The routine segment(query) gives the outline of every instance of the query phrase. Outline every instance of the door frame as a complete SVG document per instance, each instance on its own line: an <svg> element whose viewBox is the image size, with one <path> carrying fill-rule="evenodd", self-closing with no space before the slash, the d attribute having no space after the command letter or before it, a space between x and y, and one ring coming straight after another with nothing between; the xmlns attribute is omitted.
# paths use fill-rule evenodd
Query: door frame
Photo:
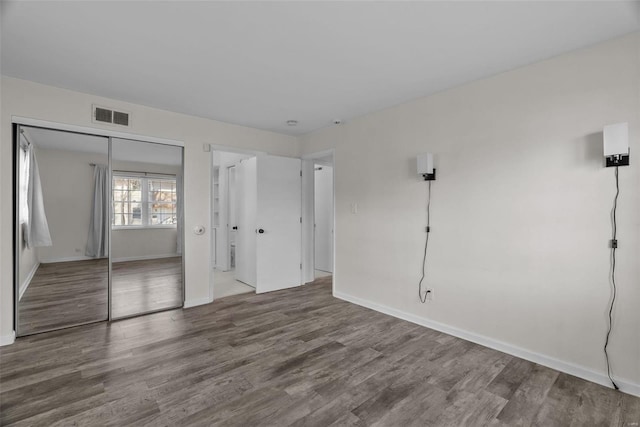
<svg viewBox="0 0 640 427"><path fill-rule="evenodd" d="M301 251L302 259L302 285L314 280L314 260L313 256L314 248L313 234L314 200L314 182L313 178L314 168L314 160L329 156L333 159L333 244L333 270L332 293L335 293L337 280L336 251L336 237L337 233L336 224L336 168L335 149L329 149L307 154L300 157L302 165L302 212L303 218ZM213 213L214 209L213 190L213 152L220 151L251 155L258 157L270 154L263 151L244 149L231 146L216 144L207 144L210 151L210 204L209 227L213 230ZM213 302L215 298L214 294L215 280L215 265L213 261L213 257L209 257L209 301ZM216 242L212 237L211 242L210 253L214 253ZM311 280L308 280L310 271Z"/></svg>
<svg viewBox="0 0 640 427"><path fill-rule="evenodd" d="M332 182L331 191L331 196L332 209L333 207L333 159L330 161L314 161L314 193L313 201L314 205L313 216L313 252L314 271L321 271L333 273L333 252L331 253L331 271L327 271L318 267L317 260L316 246L318 237L318 222L316 206L317 196L316 192L317 174L319 169L327 168L331 168L331 178ZM329 243L332 252L333 250L333 218L331 218L331 230L329 230L331 234L331 240ZM334 215L333 208L331 214Z"/></svg>
<svg viewBox="0 0 640 427"><path fill-rule="evenodd" d="M302 206L303 222L302 245L303 283L306 284L311 282L315 279L314 274L315 263L314 250L315 195L314 180L314 166L317 160L328 156L332 157L333 181L333 240L332 244L333 250L333 269L332 292L335 293L336 283L336 203L336 168L335 149L331 149L320 151L308 154L302 156L302 169L303 173L302 192Z"/></svg>
<svg viewBox="0 0 640 427"><path fill-rule="evenodd" d="M237 147L215 144L204 144L210 152L210 168L209 184L210 188L209 195L210 202L209 207L210 212L209 219L209 226L210 230L214 230L214 188L213 184L214 174L214 153L218 151L241 154L258 157L267 155L267 153L263 151L237 148ZM214 290L215 288L215 264L212 256L209 256L209 302L213 302L216 298ZM214 254L216 249L216 239L213 238L213 233L210 233L211 237L210 242L210 254ZM227 235L227 251L229 247L228 238Z"/></svg>

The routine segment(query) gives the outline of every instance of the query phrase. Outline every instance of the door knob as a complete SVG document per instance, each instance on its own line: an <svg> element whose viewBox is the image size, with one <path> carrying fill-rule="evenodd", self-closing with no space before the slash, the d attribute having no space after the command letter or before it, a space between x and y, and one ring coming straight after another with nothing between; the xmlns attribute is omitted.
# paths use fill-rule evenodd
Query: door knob
<svg viewBox="0 0 640 427"><path fill-rule="evenodd" d="M260 234L263 234L265 232L264 229L261 228L256 231Z"/></svg>

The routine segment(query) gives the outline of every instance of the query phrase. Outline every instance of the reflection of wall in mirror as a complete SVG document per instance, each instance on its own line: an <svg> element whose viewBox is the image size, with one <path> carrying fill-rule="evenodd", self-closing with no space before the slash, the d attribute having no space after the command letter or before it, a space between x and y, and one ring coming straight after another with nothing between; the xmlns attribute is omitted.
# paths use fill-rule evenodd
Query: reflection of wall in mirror
<svg viewBox="0 0 640 427"><path fill-rule="evenodd" d="M38 161L42 183L42 188L45 210L53 243L51 247L36 248L40 262L46 263L90 259L85 256L85 247L87 242L93 195L93 168L90 164L107 164L108 160L105 154L39 148Z"/></svg>
<svg viewBox="0 0 640 427"><path fill-rule="evenodd" d="M53 242L53 247L37 248L38 259L43 263L88 259L84 254L87 241L93 194L93 168L90 163L108 163L107 156L95 153L83 153L59 150L42 149L38 150L38 161L42 178L45 209ZM113 230L112 256L116 259L140 259L151 257L175 255L177 234L175 228L167 229L123 230ZM174 174L179 171L179 167L127 162L114 162L113 169L158 173Z"/></svg>
<svg viewBox="0 0 640 427"><path fill-rule="evenodd" d="M18 234L20 251L19 258L19 297L21 298L28 286L40 263L37 256L37 250L34 248L30 249L25 246L22 227L19 227Z"/></svg>

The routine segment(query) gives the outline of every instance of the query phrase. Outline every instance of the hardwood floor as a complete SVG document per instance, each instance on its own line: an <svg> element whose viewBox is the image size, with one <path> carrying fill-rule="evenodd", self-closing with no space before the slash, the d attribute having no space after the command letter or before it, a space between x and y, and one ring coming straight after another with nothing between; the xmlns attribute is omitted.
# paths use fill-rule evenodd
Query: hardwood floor
<svg viewBox="0 0 640 427"><path fill-rule="evenodd" d="M108 281L108 263L106 259L41 264L19 303L18 318L21 336L29 334L107 319ZM115 318L182 305L182 269L180 257L113 263L113 314Z"/></svg>
<svg viewBox="0 0 640 427"><path fill-rule="evenodd" d="M89 260L40 264L30 284L19 302L18 317L20 335L25 335L85 323L106 320L108 316L107 308L108 294L108 261L105 259Z"/></svg>
<svg viewBox="0 0 640 427"><path fill-rule="evenodd" d="M123 425L148 426L216 425L325 426L329 425L434 426L484 425L501 426L535 425L540 426L637 426L640 421L640 399L598 385L331 297L331 278L322 278L307 286L265 294L246 294L227 297L211 304L184 310L176 310L110 323L102 323L22 338L12 345L0 348L0 425Z"/></svg>
<svg viewBox="0 0 640 427"><path fill-rule="evenodd" d="M182 257L177 257L121 262L114 262L112 266L112 313L113 319L152 311L181 306L183 301L182 290Z"/></svg>

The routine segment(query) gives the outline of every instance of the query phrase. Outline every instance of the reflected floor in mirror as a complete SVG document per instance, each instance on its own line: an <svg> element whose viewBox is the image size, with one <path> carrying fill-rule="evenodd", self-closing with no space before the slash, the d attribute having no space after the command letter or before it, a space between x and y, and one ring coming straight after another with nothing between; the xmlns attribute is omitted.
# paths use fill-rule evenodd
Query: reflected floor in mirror
<svg viewBox="0 0 640 427"><path fill-rule="evenodd" d="M177 257L147 260L116 262L112 263L112 315L114 319L170 308L182 306L183 302L182 291L182 257Z"/></svg>
<svg viewBox="0 0 640 427"><path fill-rule="evenodd" d="M108 282L108 263L106 259L41 264L19 303L19 317L20 335L27 335L107 319ZM182 305L182 259L177 257L159 259L113 263L113 317L118 318Z"/></svg>
<svg viewBox="0 0 640 427"><path fill-rule="evenodd" d="M108 296L108 262L105 258L95 260L88 260L40 264L29 285L19 302L19 311L18 318L20 335L26 335L80 324L106 320L108 316L107 306Z"/></svg>

